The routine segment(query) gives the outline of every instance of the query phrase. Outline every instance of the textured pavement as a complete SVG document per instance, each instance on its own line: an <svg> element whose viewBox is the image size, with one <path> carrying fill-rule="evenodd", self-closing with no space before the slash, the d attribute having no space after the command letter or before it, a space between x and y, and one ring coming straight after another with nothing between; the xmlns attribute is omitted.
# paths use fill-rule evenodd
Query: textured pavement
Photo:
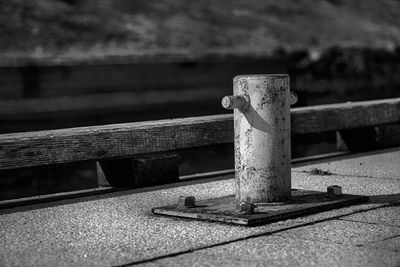
<svg viewBox="0 0 400 267"><path fill-rule="evenodd" d="M324 191L328 185L337 184L343 187L343 192L370 196L372 202L252 228L156 216L150 213L151 208L175 203L179 195L190 194L201 200L235 193L233 179L155 188L151 191L133 190L103 195L10 209L0 210L0 266L69 266L73 265L88 266L103 266L131 264L139 264L155 266L191 266L195 265L248 266L399 266L400 262L400 150L390 149L377 154L370 154L326 163L294 168L292 174L292 188L297 188ZM314 175L310 173L313 168L329 171L332 175Z"/></svg>

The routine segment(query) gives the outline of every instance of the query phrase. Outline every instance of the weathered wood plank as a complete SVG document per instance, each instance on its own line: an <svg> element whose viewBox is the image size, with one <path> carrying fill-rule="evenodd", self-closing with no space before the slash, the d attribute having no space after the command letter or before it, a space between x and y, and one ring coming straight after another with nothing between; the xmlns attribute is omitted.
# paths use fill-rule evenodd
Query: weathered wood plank
<svg viewBox="0 0 400 267"><path fill-rule="evenodd" d="M229 142L233 141L233 124L232 115L223 115L167 120L143 122L65 129L0 135L0 169L7 169L88 160L96 160L129 157L136 154L157 152Z"/></svg>
<svg viewBox="0 0 400 267"><path fill-rule="evenodd" d="M353 102L334 104L313 106L304 108L296 108L291 110L291 122L292 134L318 133L319 132L358 128L394 122L400 121L400 98L393 98L393 99Z"/></svg>
<svg viewBox="0 0 400 267"><path fill-rule="evenodd" d="M170 151L194 147L233 142L233 119L231 114L178 119L142 122L66 129L0 135L0 169L7 169L90 160L113 159L128 157L138 154ZM392 99L327 105L293 109L291 113L292 127L292 134L318 133L319 132L358 128L400 121L400 98Z"/></svg>

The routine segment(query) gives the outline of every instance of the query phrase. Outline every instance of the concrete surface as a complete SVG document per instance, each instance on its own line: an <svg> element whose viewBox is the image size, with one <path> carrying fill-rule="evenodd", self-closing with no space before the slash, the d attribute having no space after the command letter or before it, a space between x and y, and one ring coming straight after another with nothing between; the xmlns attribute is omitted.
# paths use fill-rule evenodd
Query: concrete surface
<svg viewBox="0 0 400 267"><path fill-rule="evenodd" d="M359 213L347 216L342 217L342 219L353 221L365 222L365 221L376 224L381 225L395 226L400 227L400 206L392 206L390 207L377 209Z"/></svg>
<svg viewBox="0 0 400 267"><path fill-rule="evenodd" d="M382 241L371 244L369 245L372 247L379 248L377 249L391 250L396 252L399 253L400 249L400 236L396 236L398 237L392 237Z"/></svg>
<svg viewBox="0 0 400 267"><path fill-rule="evenodd" d="M335 174L347 176L366 177L380 179L400 179L400 158L398 157L399 153L397 148L394 149L386 149L384 153L366 152L356 157L352 156L346 159L332 161L327 163L317 164L296 168L296 171L301 171L310 172L314 167L324 171L328 171Z"/></svg>
<svg viewBox="0 0 400 267"><path fill-rule="evenodd" d="M276 235L264 236L252 239L211 248L206 250L196 251L190 254L181 255L174 257L162 259L147 263L143 266L250 266L395 266L400 263L398 252L383 250L372 249L364 247L358 247L345 244L339 244L309 240L304 240L291 237Z"/></svg>
<svg viewBox="0 0 400 267"><path fill-rule="evenodd" d="M323 266L400 266L399 240L400 232L399 218L400 198L399 164L400 150L387 150L375 155L369 155L293 169L292 187L315 190L325 190L328 185L337 184L343 186L343 192L372 196L371 203L344 208L252 228L155 216L150 213L150 208L174 203L180 195L194 195L198 199L217 197L234 193L234 183L232 179L178 186L157 187L151 190L132 190L104 195L10 209L0 211L0 266L69 266L73 265L88 266L104 266L130 264L169 265L218 265L227 266L236 265ZM303 172L304 168L327 168L331 166L341 170L339 174L324 176ZM374 167L361 170L358 158ZM385 170L378 170L381 163Z"/></svg>
<svg viewBox="0 0 400 267"><path fill-rule="evenodd" d="M366 223L362 222L355 222L336 220L327 221L303 227L299 229L290 229L285 232L285 236L289 238L297 238L303 240L310 240L340 244L352 244L359 246L384 240L391 237L400 235L400 228L398 227Z"/></svg>

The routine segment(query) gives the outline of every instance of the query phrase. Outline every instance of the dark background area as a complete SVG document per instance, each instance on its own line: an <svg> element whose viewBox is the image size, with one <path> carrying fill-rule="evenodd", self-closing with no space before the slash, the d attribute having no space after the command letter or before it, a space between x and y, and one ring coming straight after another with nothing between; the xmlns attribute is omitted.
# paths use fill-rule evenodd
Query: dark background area
<svg viewBox="0 0 400 267"><path fill-rule="evenodd" d="M288 73L291 77L291 90L297 93L299 101L294 107L340 102L399 97L400 73L400 2L395 0L375 1L370 0L330 1L303 0L299 1L179 1L63 0L45 0L31 1L0 1L0 128L0 133L51 129L216 114L227 112L220 107L221 97L232 92L232 80L235 75L261 73ZM76 164L0 172L0 199L11 198L97 187L95 162L85 162ZM232 144L181 152L180 174L185 174L233 168L233 153ZM336 147L336 133L327 133L315 136L292 136L292 157L300 157L334 151Z"/></svg>
<svg viewBox="0 0 400 267"><path fill-rule="evenodd" d="M128 56L140 58L158 55L172 57L180 55L195 58L199 56L212 54L268 56L275 50L295 51L305 49L317 53L332 46L351 47L379 47L392 49L399 44L400 39L399 30L400 26L399 15L400 3L396 0L296 0L269 1L247 0L224 0L216 2L211 0L193 1L177 0L155 1L138 0L134 1L116 0L41 0L34 1L11 0L0 2L0 22L2 26L0 30L0 54L4 60L17 61L25 58L46 59L52 61L92 60L98 58Z"/></svg>

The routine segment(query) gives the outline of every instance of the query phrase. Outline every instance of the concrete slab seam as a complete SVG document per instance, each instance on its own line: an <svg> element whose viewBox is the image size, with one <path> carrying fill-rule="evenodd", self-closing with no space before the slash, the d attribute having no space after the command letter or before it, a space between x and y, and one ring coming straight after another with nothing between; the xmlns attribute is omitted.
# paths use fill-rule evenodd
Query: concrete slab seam
<svg viewBox="0 0 400 267"><path fill-rule="evenodd" d="M359 223L375 225L382 225L391 227L400 228L400 226L393 225L385 223L369 222L358 220L352 219L348 219L338 218L338 220L351 222L355 222Z"/></svg>
<svg viewBox="0 0 400 267"><path fill-rule="evenodd" d="M247 236L227 241L200 247L186 250L165 255L155 257L153 258L136 261L116 266L121 267L132 266L140 264L147 263L163 259L170 258L207 249L221 246L237 242L256 238L265 236L269 236L281 233L288 230L297 229L302 227L314 225L320 223L339 219L340 217L352 215L366 211L376 210L383 207L387 207L387 205L382 205L381 207L376 207L361 211L351 212L347 214L344 214L324 219L317 220L312 222L305 223L268 232L261 233L257 234L254 234Z"/></svg>

